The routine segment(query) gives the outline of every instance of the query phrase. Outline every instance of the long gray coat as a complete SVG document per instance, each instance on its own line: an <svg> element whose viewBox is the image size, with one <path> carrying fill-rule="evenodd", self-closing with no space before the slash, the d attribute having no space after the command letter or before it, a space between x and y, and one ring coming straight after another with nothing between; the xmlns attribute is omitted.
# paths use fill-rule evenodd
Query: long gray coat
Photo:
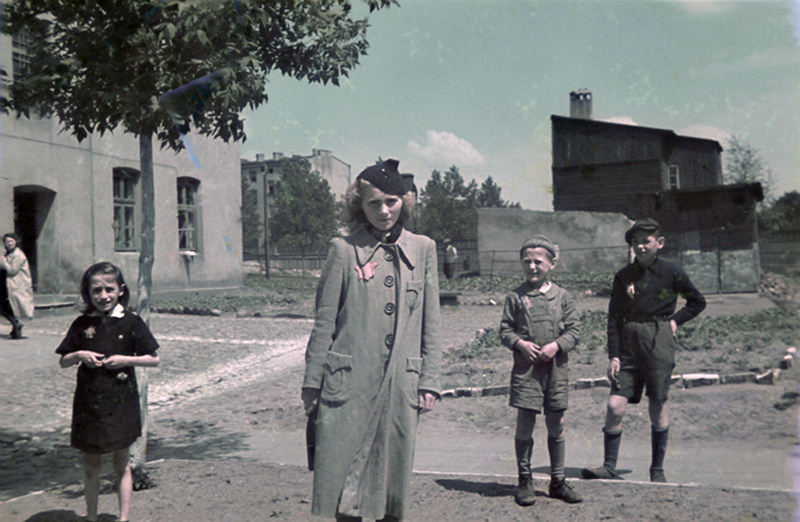
<svg viewBox="0 0 800 522"><path fill-rule="evenodd" d="M412 467L418 416L418 391L440 392L439 302L436 248L432 239L404 230L394 244L381 243L364 229L351 236L332 240L317 292L315 324L306 350L306 367L303 388L322 389L318 414L312 514L332 517L338 514L380 519L388 514L402 519Z"/></svg>

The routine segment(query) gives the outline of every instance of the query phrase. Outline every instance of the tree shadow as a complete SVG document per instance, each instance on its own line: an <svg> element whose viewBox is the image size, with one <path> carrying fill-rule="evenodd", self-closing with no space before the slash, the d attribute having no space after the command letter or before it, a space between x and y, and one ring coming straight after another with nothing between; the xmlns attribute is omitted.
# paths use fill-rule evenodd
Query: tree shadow
<svg viewBox="0 0 800 522"><path fill-rule="evenodd" d="M148 440L148 460L161 459L212 459L228 457L229 455L246 449L245 434L228 431L211 423L200 421L167 421L171 430L175 430L175 434L164 437L151 433Z"/></svg>
<svg viewBox="0 0 800 522"><path fill-rule="evenodd" d="M499 497L514 496L516 489L516 484L509 483L503 484L496 482L491 482L473 481L462 479L437 479L436 483L448 490L477 494L483 497Z"/></svg>

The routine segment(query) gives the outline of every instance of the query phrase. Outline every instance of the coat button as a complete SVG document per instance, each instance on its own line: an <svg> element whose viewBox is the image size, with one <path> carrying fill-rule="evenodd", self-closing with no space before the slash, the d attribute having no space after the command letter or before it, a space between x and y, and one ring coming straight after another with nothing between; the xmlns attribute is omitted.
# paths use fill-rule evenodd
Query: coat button
<svg viewBox="0 0 800 522"><path fill-rule="evenodd" d="M384 311L387 315L391 315L394 311L395 307L394 303L386 303L384 307Z"/></svg>
<svg viewBox="0 0 800 522"><path fill-rule="evenodd" d="M384 285L387 287L391 287L393 286L395 282L395 278L391 275L387 275L384 279Z"/></svg>
<svg viewBox="0 0 800 522"><path fill-rule="evenodd" d="M390 348L393 346L394 338L395 337L391 334L387 334L385 338L385 345Z"/></svg>
<svg viewBox="0 0 800 522"><path fill-rule="evenodd" d="M396 258L395 257L394 253L389 250L385 250L384 253L384 259L387 261L392 261Z"/></svg>

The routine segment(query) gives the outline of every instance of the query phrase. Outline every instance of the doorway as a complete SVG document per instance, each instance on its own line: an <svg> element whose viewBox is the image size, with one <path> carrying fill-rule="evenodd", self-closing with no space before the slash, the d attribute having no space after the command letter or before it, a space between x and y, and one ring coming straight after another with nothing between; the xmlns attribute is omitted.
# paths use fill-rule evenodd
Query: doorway
<svg viewBox="0 0 800 522"><path fill-rule="evenodd" d="M53 260L57 258L54 251L56 244L52 227L51 209L55 198L56 192L38 185L22 185L14 188L14 229L20 239L19 246L28 258L35 292L53 291L49 288L42 288L41 282L44 275L40 261L48 259Z"/></svg>

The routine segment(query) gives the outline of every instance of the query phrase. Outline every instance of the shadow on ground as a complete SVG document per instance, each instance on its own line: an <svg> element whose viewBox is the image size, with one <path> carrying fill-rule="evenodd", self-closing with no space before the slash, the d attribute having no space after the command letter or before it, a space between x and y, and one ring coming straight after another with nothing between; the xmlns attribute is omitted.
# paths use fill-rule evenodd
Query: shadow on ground
<svg viewBox="0 0 800 522"><path fill-rule="evenodd" d="M0 468L0 502L41 490L48 490L68 484L82 484L83 474L79 452L69 446L69 432L26 433L0 428L0 447L2 451L3 464ZM245 449L245 434L229 432L220 427L199 421L185 422L170 422L166 434L151 433L148 442L147 460L164 459L223 459L228 455ZM102 461L104 481L109 485L112 478L110 457L105 456ZM81 487L67 489L79 497L83 492ZM73 520L63 515L67 518L35 518L30 520ZM51 516L48 512L41 516Z"/></svg>

